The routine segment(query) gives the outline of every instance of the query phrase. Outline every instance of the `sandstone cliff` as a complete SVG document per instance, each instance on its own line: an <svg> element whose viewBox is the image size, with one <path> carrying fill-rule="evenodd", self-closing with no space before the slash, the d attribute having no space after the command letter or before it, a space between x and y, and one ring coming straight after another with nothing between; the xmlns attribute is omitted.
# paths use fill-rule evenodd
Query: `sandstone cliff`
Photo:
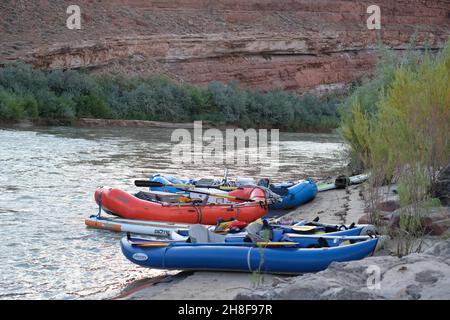
<svg viewBox="0 0 450 320"><path fill-rule="evenodd" d="M450 35L450 0L444 0L267 0L175 0L171 1L153 0L86 0L68 1L46 0L3 0L0 4L0 63L22 59L42 68L89 68L97 72L110 71L133 73L164 73L175 79L203 85L215 80L226 82L236 80L246 86L265 90L277 87L299 91L332 89L341 87L372 70L375 61L376 31L366 29L367 7L372 4L380 5L382 17L381 39L394 49L401 50L405 48L411 35L416 31L419 45L440 48ZM66 28L66 7L75 2L82 9L82 30L70 30Z"/></svg>

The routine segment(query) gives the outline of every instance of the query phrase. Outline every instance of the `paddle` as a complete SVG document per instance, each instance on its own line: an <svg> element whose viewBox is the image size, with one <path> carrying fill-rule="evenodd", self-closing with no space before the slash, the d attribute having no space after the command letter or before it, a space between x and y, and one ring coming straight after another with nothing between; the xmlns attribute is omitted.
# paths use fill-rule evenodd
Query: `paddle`
<svg viewBox="0 0 450 320"><path fill-rule="evenodd" d="M204 185L206 186L200 185L180 184L164 184L160 182L155 181L139 180L135 180L135 185L139 187L157 187L170 186L175 187L194 188L213 188L223 190L232 190L241 189L243 188L236 187L218 186Z"/></svg>
<svg viewBox="0 0 450 320"><path fill-rule="evenodd" d="M255 202L255 200L233 196L220 194L216 194L198 191L191 190L187 189L183 189L179 188L180 191L182 191L194 193L207 195L216 197L220 197L225 198L237 200L248 202ZM148 187L147 182L151 182L149 181L136 180L134 184L138 187ZM160 186L174 186L176 185L162 184L161 182ZM146 183L141 183L141 182L145 182Z"/></svg>

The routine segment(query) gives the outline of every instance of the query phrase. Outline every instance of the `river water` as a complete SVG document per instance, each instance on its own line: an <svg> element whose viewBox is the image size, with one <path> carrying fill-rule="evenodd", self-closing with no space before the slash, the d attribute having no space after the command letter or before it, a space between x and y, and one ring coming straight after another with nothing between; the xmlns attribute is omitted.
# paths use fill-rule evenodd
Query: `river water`
<svg viewBox="0 0 450 320"><path fill-rule="evenodd" d="M96 299L112 297L132 281L163 274L163 271L144 269L129 262L121 255L119 243L120 234L86 228L83 219L98 210L93 198L93 192L97 186L111 185L134 193L133 179L144 179L155 172L181 176L211 176L222 177L224 165L210 164L180 164L171 162L171 151L174 144L170 141L172 129L101 128L85 129L66 127L0 129L0 299ZM342 156L343 144L338 136L329 134L280 133L278 171L267 176L274 181L297 180L306 177L323 178L334 174L346 165ZM230 177L258 175L260 167L253 165L242 166L228 165Z"/></svg>

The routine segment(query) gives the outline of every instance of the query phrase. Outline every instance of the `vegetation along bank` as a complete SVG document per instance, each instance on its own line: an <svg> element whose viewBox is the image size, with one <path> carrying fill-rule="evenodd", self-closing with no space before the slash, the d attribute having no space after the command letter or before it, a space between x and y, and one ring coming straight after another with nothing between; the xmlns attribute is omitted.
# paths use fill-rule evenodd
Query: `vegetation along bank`
<svg viewBox="0 0 450 320"><path fill-rule="evenodd" d="M60 70L46 71L34 69L29 65L18 63L0 68L0 121L15 121L23 119L46 119L69 123L80 118L120 119L177 122L190 122L194 120L201 120L213 122L218 125L230 124L246 128L250 127L263 128L277 128L287 131L329 131L339 126L338 106L343 99L337 95L321 97L310 95L301 96L281 90L265 92L242 89L235 83L224 84L215 81L204 87L177 83L163 76L155 75L144 77L128 77L123 75L101 74L89 74L83 71L71 70L64 71Z"/></svg>

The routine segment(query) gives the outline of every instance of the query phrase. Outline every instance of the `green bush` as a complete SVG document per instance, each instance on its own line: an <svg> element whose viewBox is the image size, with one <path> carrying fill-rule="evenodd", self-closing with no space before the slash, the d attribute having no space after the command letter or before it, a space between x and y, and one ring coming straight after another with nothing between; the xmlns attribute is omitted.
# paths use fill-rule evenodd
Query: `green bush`
<svg viewBox="0 0 450 320"><path fill-rule="evenodd" d="M108 105L104 97L99 96L94 94L86 95L74 98L75 105L76 111L76 116L79 118L112 118L112 110Z"/></svg>
<svg viewBox="0 0 450 320"><path fill-rule="evenodd" d="M12 93L5 91L0 91L0 119L13 120L19 120L27 117L30 118L34 118L38 116L38 106L36 100L31 96L22 96Z"/></svg>
<svg viewBox="0 0 450 320"><path fill-rule="evenodd" d="M74 119L76 116L76 104L70 97L66 96L61 96L59 97L51 93L41 97L39 109L39 116L43 118L52 119Z"/></svg>
<svg viewBox="0 0 450 320"><path fill-rule="evenodd" d="M18 120L24 117L24 111L22 105L17 97L14 95L5 91L0 91L0 118L7 120Z"/></svg>
<svg viewBox="0 0 450 320"><path fill-rule="evenodd" d="M415 52L378 72L375 78L358 89L347 102L348 114L344 115L341 130L344 137L349 143L352 152L371 173L369 196L372 212L376 214L377 204L384 199L379 192L381 186L388 182L396 182L401 204L404 208L401 215L400 232L409 243L424 231L421 228L421 219L426 211L424 207L433 197L431 188L438 172L450 160L450 41L444 51L434 56L426 52L420 55ZM377 96L370 92L369 88L377 88ZM402 247L402 253L413 247L409 245Z"/></svg>

